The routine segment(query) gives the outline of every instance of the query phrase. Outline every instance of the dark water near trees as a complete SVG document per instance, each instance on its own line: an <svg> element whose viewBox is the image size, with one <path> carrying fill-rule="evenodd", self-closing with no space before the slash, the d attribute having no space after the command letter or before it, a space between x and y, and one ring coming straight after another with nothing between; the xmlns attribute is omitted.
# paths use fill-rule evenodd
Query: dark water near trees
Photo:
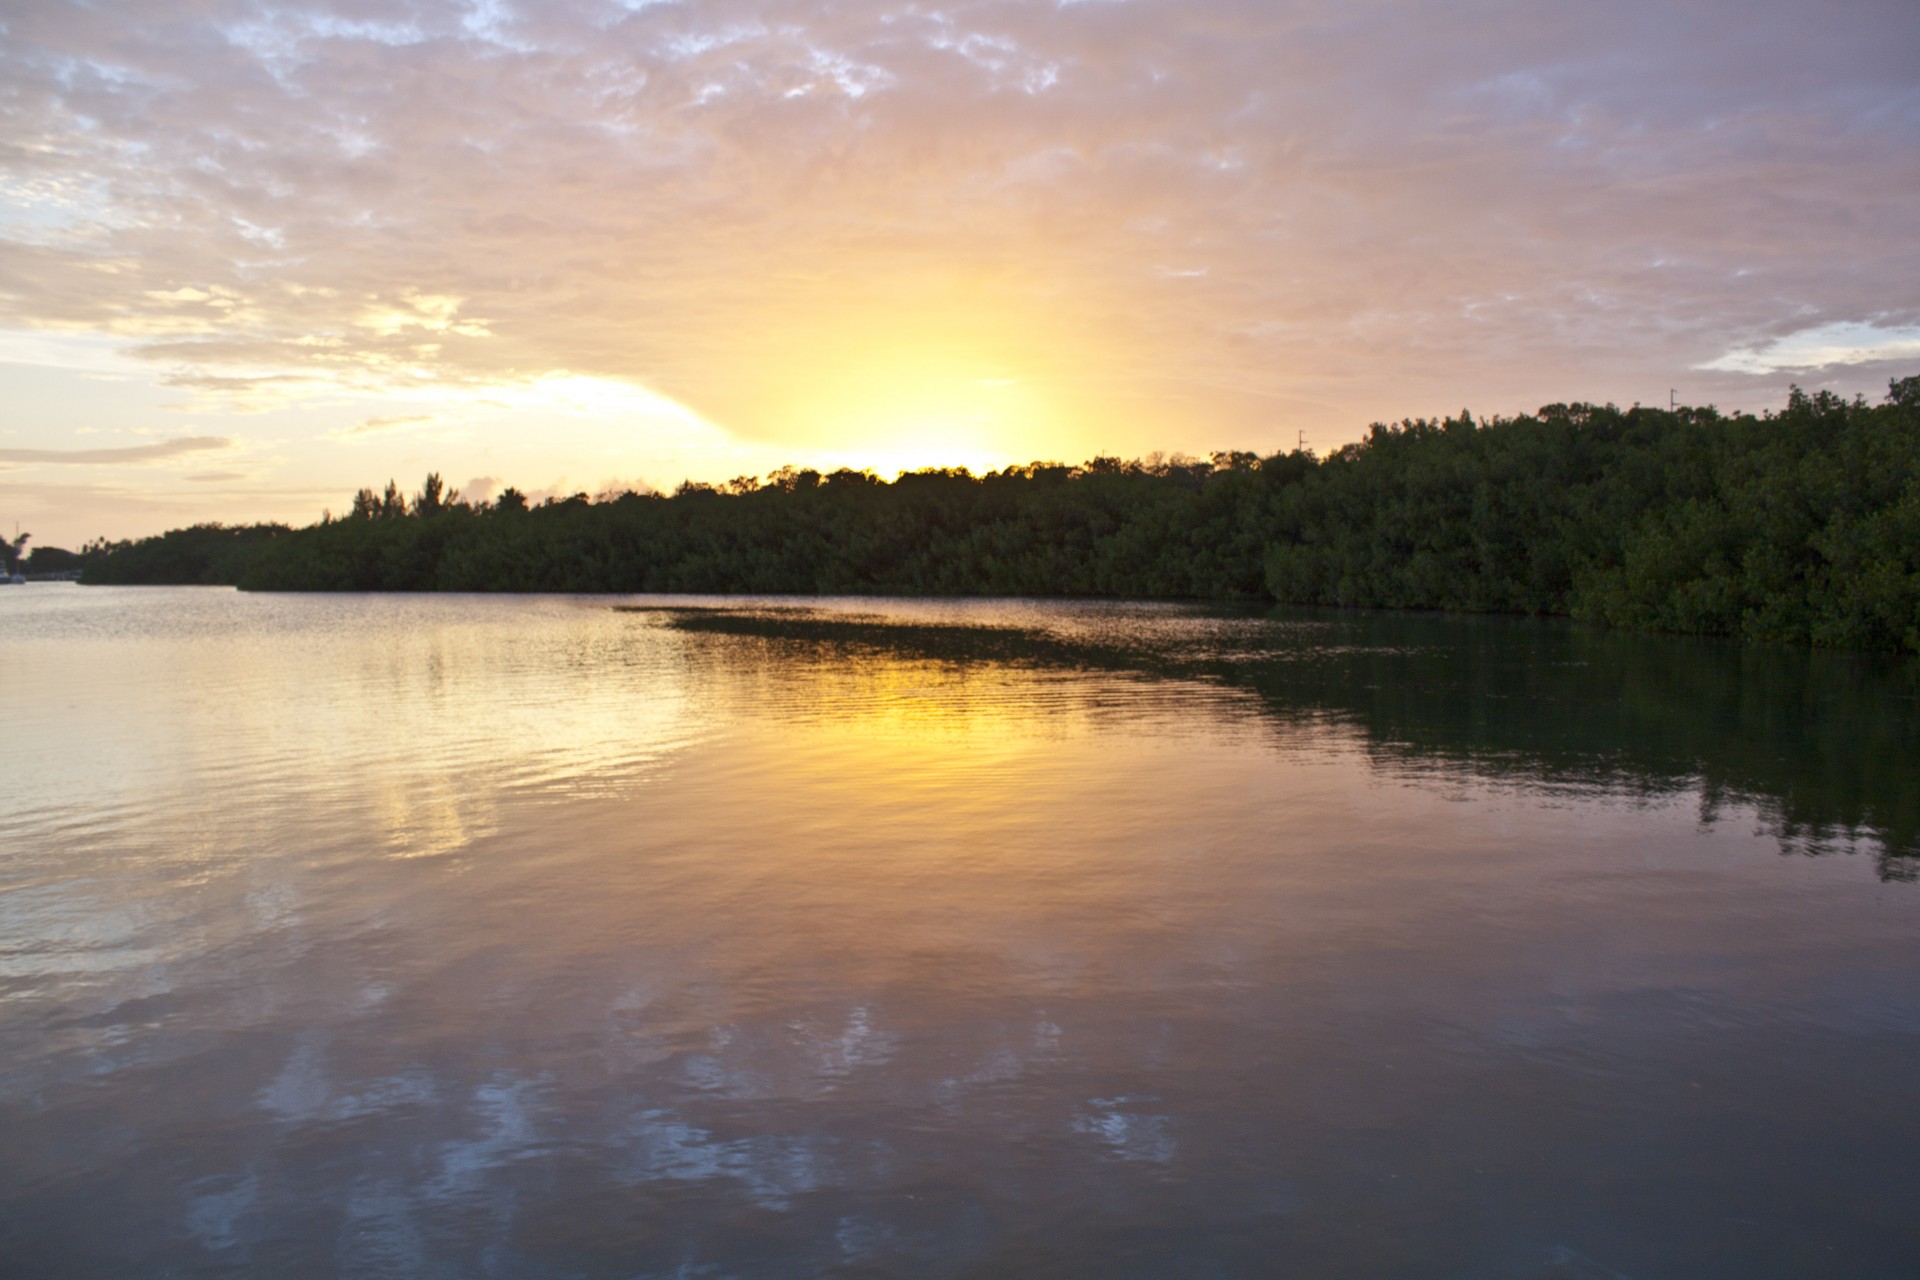
<svg viewBox="0 0 1920 1280"><path fill-rule="evenodd" d="M0 1269L10 1276L1913 1276L1920 1265L1920 669L1910 662L1611 635L1531 622L1045 603L289 596L46 585L0 598L8 752L0 835Z"/></svg>

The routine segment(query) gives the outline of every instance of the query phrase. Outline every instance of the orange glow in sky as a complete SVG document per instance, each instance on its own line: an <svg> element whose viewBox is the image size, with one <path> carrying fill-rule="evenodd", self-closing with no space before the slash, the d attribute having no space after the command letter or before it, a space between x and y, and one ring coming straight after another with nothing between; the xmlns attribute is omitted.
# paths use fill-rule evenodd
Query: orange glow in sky
<svg viewBox="0 0 1920 1280"><path fill-rule="evenodd" d="M1789 382L1873 396L1920 367L1920 189L1911 181L1920 9L1870 0L1541 7L1508 0L1467 11L1400 0L1353 8L1226 0L920 5L892 0L524 0L266 1L233 10L186 0L15 6L1 42L0 304L0 517L57 546L211 519L309 521L359 488L437 471L477 496L510 484L537 495L763 474L782 465L898 469L1231 449L1330 448L1405 415L1516 413L1565 400L1777 406Z"/></svg>

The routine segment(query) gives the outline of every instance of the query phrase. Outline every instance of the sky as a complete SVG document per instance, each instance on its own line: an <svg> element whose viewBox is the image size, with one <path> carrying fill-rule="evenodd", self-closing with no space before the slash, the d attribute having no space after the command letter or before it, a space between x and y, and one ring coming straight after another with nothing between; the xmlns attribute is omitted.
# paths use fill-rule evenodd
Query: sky
<svg viewBox="0 0 1920 1280"><path fill-rule="evenodd" d="M1920 6L1909 0L1304 0L902 1L896 0L95 0L0 0L0 525L66 547L208 520L309 522L392 478L413 489L431 469L471 497L673 487L796 466L899 469L1222 450L1329 449L1406 416L1519 414L1555 401L1778 407L1791 384L1880 398L1890 378L1920 372Z"/></svg>

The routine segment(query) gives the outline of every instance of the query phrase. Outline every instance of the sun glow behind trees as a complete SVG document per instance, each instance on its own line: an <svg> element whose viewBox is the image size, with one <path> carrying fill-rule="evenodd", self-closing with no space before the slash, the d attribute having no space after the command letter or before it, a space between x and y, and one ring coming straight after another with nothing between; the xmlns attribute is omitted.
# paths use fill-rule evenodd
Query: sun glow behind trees
<svg viewBox="0 0 1920 1280"><path fill-rule="evenodd" d="M264 590L555 591L1219 598L1495 613L1560 614L1618 626L1855 648L1920 651L1920 377L1895 381L1883 406L1796 391L1777 416L1556 403L1524 418L1421 420L1375 426L1365 440L1319 460L1309 454L1216 453L1210 460L1095 458L1081 467L1035 464L978 476L951 470L910 473L889 484L867 471L781 469L763 481L744 475L722 487L685 484L671 497L626 492L530 504L514 489L489 504L453 498L436 473L410 502L397 485L361 490L348 517L305 528L191 529L98 553L87 565L91 582L224 581Z"/></svg>
<svg viewBox="0 0 1920 1280"><path fill-rule="evenodd" d="M1302 428L1328 449L1382 418L1473 406L1510 413L1556 398L1763 408L1795 381L1846 395L1876 392L1915 350L1915 193L1899 157L1913 153L1915 8L1873 0L1753 0L1752 4L1537 6L1502 0L1468 14L1402 0L1356 9L1215 0L924 7L887 0L706 0L697 4L396 0L375 20L344 0L209 7L194 0L15 6L1 48L0 262L0 510L63 544L205 520L300 520L374 477L426 472L542 493L764 473L783 464L880 469L1289 446ZM222 441L217 454L127 453L169 440Z"/></svg>

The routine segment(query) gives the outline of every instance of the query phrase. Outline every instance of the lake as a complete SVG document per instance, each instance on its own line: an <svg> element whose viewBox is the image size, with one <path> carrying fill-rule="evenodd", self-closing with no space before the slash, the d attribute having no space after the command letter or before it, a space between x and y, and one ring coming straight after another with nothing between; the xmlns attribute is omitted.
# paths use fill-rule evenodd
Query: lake
<svg viewBox="0 0 1920 1280"><path fill-rule="evenodd" d="M1912 661L1593 632L1563 623L1077 602L287 595L44 584L0 592L7 756L0 806L0 1271L8 1276L881 1277L1910 1277L1920 1272L1920 672Z"/></svg>

